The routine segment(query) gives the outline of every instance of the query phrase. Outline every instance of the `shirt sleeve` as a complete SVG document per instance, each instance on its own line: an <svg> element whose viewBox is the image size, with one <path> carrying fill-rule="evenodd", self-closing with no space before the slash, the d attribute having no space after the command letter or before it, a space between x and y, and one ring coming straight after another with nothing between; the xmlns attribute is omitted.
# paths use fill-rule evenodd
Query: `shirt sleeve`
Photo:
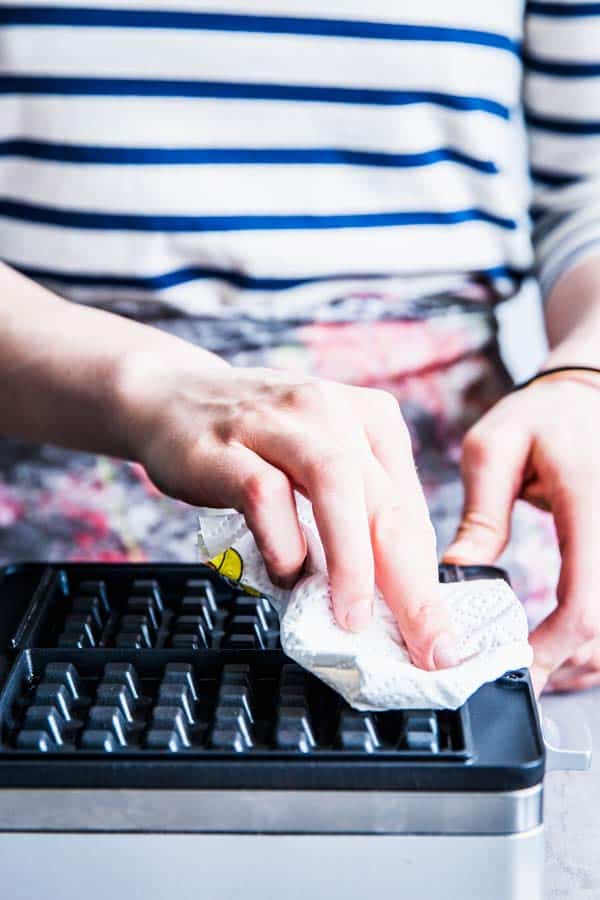
<svg viewBox="0 0 600 900"><path fill-rule="evenodd" d="M547 296L558 278L588 254L600 251L600 2L575 2L571 0L557 0L557 2L527 2L524 47L524 101L533 191L531 212L537 271L543 295Z"/></svg>

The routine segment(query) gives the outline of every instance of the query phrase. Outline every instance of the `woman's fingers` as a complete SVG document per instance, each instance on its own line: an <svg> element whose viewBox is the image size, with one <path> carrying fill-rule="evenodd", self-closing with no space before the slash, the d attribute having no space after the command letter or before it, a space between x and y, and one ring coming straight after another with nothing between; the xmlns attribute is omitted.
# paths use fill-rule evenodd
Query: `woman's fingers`
<svg viewBox="0 0 600 900"><path fill-rule="evenodd" d="M573 469L568 473L556 473L556 486L551 502L562 557L561 572L557 591L559 603L557 609L532 633L531 640L534 651L532 674L537 693L541 692L551 675L584 646L600 639L600 611L597 602L596 565L598 547L600 543L600 524L597 513L597 500L600 495L598 477L572 460Z"/></svg>
<svg viewBox="0 0 600 900"><path fill-rule="evenodd" d="M294 415L272 423L262 423L262 428L255 430L253 438L254 450L273 465L284 470L296 486L300 488L312 502L315 518L324 549L330 581L334 614L339 624L349 630L361 630L371 618L375 578L366 499L363 463L367 442L360 421L353 415L339 386L325 386L319 383L305 385L299 396L291 396L288 401Z"/></svg>
<svg viewBox="0 0 600 900"><path fill-rule="evenodd" d="M377 583L388 605L393 612L413 662L422 668L429 669L442 668L457 665L460 660L446 609L442 602L439 587L435 535L411 456L406 455L403 473L397 472L395 485L385 474L386 489L379 494L371 512L371 531L375 561Z"/></svg>
<svg viewBox="0 0 600 900"><path fill-rule="evenodd" d="M404 503L395 506L389 505L380 508L374 518L372 528L378 586L394 614L412 660L417 665L426 669L442 668L457 665L460 659L446 609L442 603L438 582L434 532L419 502L414 488L409 486L404 496Z"/></svg>
<svg viewBox="0 0 600 900"><path fill-rule="evenodd" d="M561 679L555 680L553 677L547 684L545 690L550 693L562 693L586 690L600 685L600 670L596 670L592 672L584 672L573 674L569 679Z"/></svg>
<svg viewBox="0 0 600 900"><path fill-rule="evenodd" d="M501 403L468 433L463 445L462 472L465 495L463 511L455 539L444 554L444 561L459 564L480 564L493 563L503 550L509 538L512 507L521 489L529 448L529 435L526 427L516 428L506 413L509 408Z"/></svg>
<svg viewBox="0 0 600 900"><path fill-rule="evenodd" d="M339 624L351 631L358 631L366 627L371 618L375 583L373 554L371 545L364 482L359 465L347 459L333 457L316 461L310 466L307 481L308 492L313 504L315 518L326 556L335 617Z"/></svg>
<svg viewBox="0 0 600 900"><path fill-rule="evenodd" d="M394 395L386 391L376 389L354 388L351 394L351 401L362 422L372 454L379 462L396 488L402 489L405 483L407 462L414 468L412 449L409 432L400 410L399 404Z"/></svg>
<svg viewBox="0 0 600 900"><path fill-rule="evenodd" d="M193 474L193 482L182 497L192 504L234 508L244 513L249 528L252 532L265 563L272 582L280 586L291 587L300 574L307 552L305 536L299 523L291 482L284 473L241 444L232 443L225 447L217 445L208 446L208 442L202 446L202 455L195 464L193 459L189 468Z"/></svg>
<svg viewBox="0 0 600 900"><path fill-rule="evenodd" d="M298 519L292 486L287 476L281 471L256 455L245 447L240 445L230 450L230 461L235 470L239 488L239 498L236 506L243 510L247 524L254 537L263 558L272 582L281 587L291 588L300 574L307 553L306 540Z"/></svg>
<svg viewBox="0 0 600 900"><path fill-rule="evenodd" d="M342 627L358 631L370 621L376 580L396 618L414 663L429 669L458 663L448 618L439 596L434 533L413 462L409 437L396 403L380 392L362 391L358 410L356 389L314 381L298 384L284 382L273 394L272 379L258 389L258 399L238 407L217 432L217 450L210 452L206 440L198 450L198 495L204 499L220 494L213 505L230 506L243 510L274 582L290 584L298 575L307 551L295 509L293 489L299 489L310 499L325 552L335 617Z"/></svg>
<svg viewBox="0 0 600 900"><path fill-rule="evenodd" d="M567 670L571 670L578 669L585 666L592 661L595 657L600 665L600 647L597 642L592 641L583 645L570 657L564 662L560 668L553 674L553 678L560 675Z"/></svg>
<svg viewBox="0 0 600 900"><path fill-rule="evenodd" d="M504 547L508 537L513 503L518 495L553 513L562 557L561 574L558 587L558 608L531 634L534 662L531 671L536 691L540 693L550 678L555 689L569 689L595 683L596 669L580 659L560 672L566 661L580 654L581 648L600 636L600 611L597 607L595 579L597 549L600 544L600 521L596 512L600 495L600 478L593 452L597 426L584 396L569 391L554 398L547 385L505 398L472 429L464 443L463 472L465 487L465 506L457 537L444 556L447 561L461 563L492 563ZM559 397L570 417L568 427L555 415Z"/></svg>
<svg viewBox="0 0 600 900"><path fill-rule="evenodd" d="M544 689L551 692L561 692L581 689L584 685L591 686L596 683L600 683L600 640L595 640L583 645L557 669L549 677Z"/></svg>
<svg viewBox="0 0 600 900"><path fill-rule="evenodd" d="M370 447L374 457L366 468L367 491L377 583L388 605L393 612L413 662L423 668L431 669L457 665L460 660L448 616L440 596L435 538L426 503L414 464L409 434L395 398L386 392L361 390L354 398L360 409Z"/></svg>

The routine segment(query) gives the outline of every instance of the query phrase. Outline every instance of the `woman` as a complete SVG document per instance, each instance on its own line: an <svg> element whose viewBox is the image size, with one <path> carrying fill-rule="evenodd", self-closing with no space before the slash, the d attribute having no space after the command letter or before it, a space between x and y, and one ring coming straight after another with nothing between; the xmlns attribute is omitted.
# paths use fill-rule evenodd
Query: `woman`
<svg viewBox="0 0 600 900"><path fill-rule="evenodd" d="M419 4L340 0L333 6L308 0L162 3L156 0L107 6L99 0L84 6L22 4L0 8L1 199L0 430L10 436L1 445L3 558L193 559L194 505L234 506L244 511L274 578L291 583L301 570L306 550L291 497L295 487L311 497L327 553L335 615L343 628L360 629L369 618L374 579L394 611L414 662L426 668L454 665L458 654L437 596L435 539L421 485L442 547L460 515L459 445L463 437L464 511L447 560L492 563L507 543L513 506L519 498L510 548L503 559L535 619L552 594L555 554L549 519L536 508L551 510L561 554L557 609L533 632L535 685L569 690L600 683L600 615L595 598L600 468L597 463L600 373L568 370L513 393L497 350L495 305L514 294L535 263L543 292L551 350L544 366L600 366L600 260L597 187L600 132L600 15L596 4L506 1L501 4L424 0ZM530 166L534 178L533 231L528 214Z"/></svg>

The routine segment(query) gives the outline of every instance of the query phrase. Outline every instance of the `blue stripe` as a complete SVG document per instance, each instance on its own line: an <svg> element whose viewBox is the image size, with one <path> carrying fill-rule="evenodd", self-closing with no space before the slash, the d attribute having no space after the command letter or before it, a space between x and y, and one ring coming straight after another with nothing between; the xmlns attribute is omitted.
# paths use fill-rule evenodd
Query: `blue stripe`
<svg viewBox="0 0 600 900"><path fill-rule="evenodd" d="M392 276L380 273L340 274L298 278L264 277L253 277L240 272L223 270L207 267L186 267L159 275L149 276L122 276L98 273L93 274L65 272L16 266L24 274L33 279L53 281L68 286L98 288L107 288L158 291L178 286L194 281L219 280L244 290L267 291L279 291L322 282L331 282L353 280L373 280Z"/></svg>
<svg viewBox="0 0 600 900"><path fill-rule="evenodd" d="M187 267L154 276L116 275L101 273L81 273L26 267L6 261L11 266L34 280L54 282L68 287L101 288L147 291L160 291L195 281L218 280L244 290L257 291L280 291L318 283L353 281L369 281L387 278L398 277L400 273L356 273L332 274L300 278L262 277L254 277L243 273L204 267ZM484 270L478 270L478 274L494 279L504 278L517 281L525 277L527 273L504 266L498 266Z"/></svg>
<svg viewBox="0 0 600 900"><path fill-rule="evenodd" d="M22 139L0 141L0 158L16 156L39 160L72 163L124 165L339 165L393 168L407 168L427 166L443 162L460 164L486 174L496 174L499 170L493 161L476 158L448 147L444 147L418 153L404 154L353 150L341 148L145 148L60 144Z"/></svg>
<svg viewBox="0 0 600 900"><path fill-rule="evenodd" d="M428 103L459 111L483 111L507 120L511 114L507 106L488 98L461 96L431 91L408 91L388 89L332 87L224 82L113 78L22 76L0 76L0 94L65 95L77 96L166 97L287 101L368 105L383 106L399 106Z"/></svg>
<svg viewBox="0 0 600 900"><path fill-rule="evenodd" d="M13 5L0 8L0 25L17 26L69 26L192 30L335 37L401 41L448 42L486 46L519 55L520 45L506 35L479 30L447 27L324 18L231 14L156 10L71 8L61 7L36 7Z"/></svg>
<svg viewBox="0 0 600 900"><path fill-rule="evenodd" d="M569 61L557 61L525 55L523 60L524 64L529 71L561 77L575 77L580 78L600 76L600 63L581 62Z"/></svg>
<svg viewBox="0 0 600 900"><path fill-rule="evenodd" d="M525 117L528 125L535 128L553 133L570 135L575 136L592 136L600 134L600 120L590 120L580 121L558 118L552 118L538 115L530 111L526 111Z"/></svg>
<svg viewBox="0 0 600 900"><path fill-rule="evenodd" d="M542 169L535 167L531 167L530 172L532 179L539 183L549 187L560 187L567 186L580 181L582 176Z"/></svg>
<svg viewBox="0 0 600 900"><path fill-rule="evenodd" d="M518 282L523 280L531 274L531 269L523 270L503 265L497 266L479 270L473 274L478 275L476 274L492 279L509 279Z"/></svg>
<svg viewBox="0 0 600 900"><path fill-rule="evenodd" d="M451 225L474 221L486 222L508 230L515 230L517 226L515 221L478 208L470 208L452 211L427 211L421 210L377 213L327 215L253 215L231 216L155 215L125 213L110 213L60 209L41 206L0 198L0 215L10 219L69 228L114 231L164 232L175 233L292 230L320 230L431 225Z"/></svg>
<svg viewBox="0 0 600 900"><path fill-rule="evenodd" d="M596 2L586 3L578 3L536 2L532 1L527 3L526 10L527 13L550 17L569 18L592 16L600 15L600 3Z"/></svg>
<svg viewBox="0 0 600 900"><path fill-rule="evenodd" d="M529 209L529 214L532 224L537 224L541 219L546 212L546 208L542 206L538 205L532 205Z"/></svg>

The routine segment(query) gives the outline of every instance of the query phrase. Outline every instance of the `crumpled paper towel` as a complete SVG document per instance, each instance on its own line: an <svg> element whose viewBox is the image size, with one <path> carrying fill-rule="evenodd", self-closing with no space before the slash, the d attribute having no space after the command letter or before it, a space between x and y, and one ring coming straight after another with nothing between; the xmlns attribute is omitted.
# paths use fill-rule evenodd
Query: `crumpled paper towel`
<svg viewBox="0 0 600 900"><path fill-rule="evenodd" d="M290 592L271 583L259 551L242 515L234 510L201 509L199 519L199 548L202 561L209 562L226 577L270 599L279 616L282 648L288 656L336 690L357 710L459 708L483 683L494 680L508 670L529 666L532 660L525 611L511 589L503 580L477 580L439 585L440 595L448 610L463 662L454 668L426 672L412 664L391 613L378 591L375 596L373 619L369 626L359 633L349 633L337 625L332 613L324 553L310 503L297 493L296 500L300 522L306 535L308 547L307 573Z"/></svg>

